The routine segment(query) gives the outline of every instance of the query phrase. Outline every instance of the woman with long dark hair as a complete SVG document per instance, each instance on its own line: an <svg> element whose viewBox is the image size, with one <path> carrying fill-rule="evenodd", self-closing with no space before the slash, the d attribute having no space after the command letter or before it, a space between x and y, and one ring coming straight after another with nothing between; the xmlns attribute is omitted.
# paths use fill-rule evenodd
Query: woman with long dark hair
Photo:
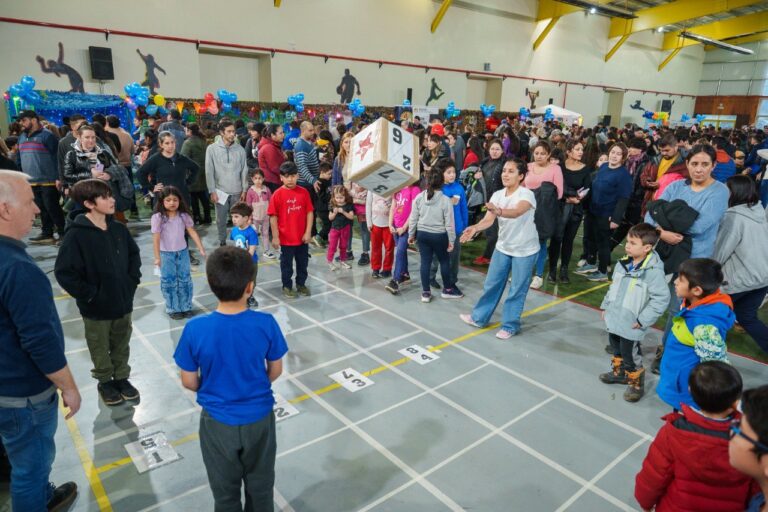
<svg viewBox="0 0 768 512"><path fill-rule="evenodd" d="M483 178L485 183L486 198L490 198L495 192L503 188L501 177L502 170L504 163L504 153L502 140L497 139L491 139L488 144L488 156L482 161L480 170L475 173L475 179ZM498 222L495 222L485 230L486 244L483 254L472 261L476 265L488 265L496 244L498 233Z"/></svg>

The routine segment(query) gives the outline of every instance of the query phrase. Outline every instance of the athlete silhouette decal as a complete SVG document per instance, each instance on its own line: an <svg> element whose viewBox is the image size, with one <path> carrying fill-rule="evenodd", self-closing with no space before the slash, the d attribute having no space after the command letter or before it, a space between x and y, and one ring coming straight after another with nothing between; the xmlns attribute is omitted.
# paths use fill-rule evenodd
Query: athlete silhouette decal
<svg viewBox="0 0 768 512"><path fill-rule="evenodd" d="M59 53L57 60L46 60L40 55L35 56L37 61L40 65L43 73L52 73L59 77L63 74L68 77L70 84L70 92L75 92L84 93L83 83L84 84L82 76L73 68L63 62L64 58L64 51L63 44L60 42L58 43Z"/></svg>
<svg viewBox="0 0 768 512"><path fill-rule="evenodd" d="M432 100L437 100L444 95L444 93L437 83L435 78L431 78L431 86L429 98L426 101L425 105L428 106Z"/></svg>
<svg viewBox="0 0 768 512"><path fill-rule="evenodd" d="M353 98L355 89L357 90L357 95L361 95L360 86L356 78L350 74L350 70L348 68L344 70L344 74L339 85L337 86L336 91L340 96L340 103L345 104L351 102Z"/></svg>
<svg viewBox="0 0 768 512"><path fill-rule="evenodd" d="M160 82L154 70L159 70L166 76L166 71L157 64L152 54L143 55L139 49L135 50L143 60L146 67L146 73L145 80L140 84L143 86L149 86L151 96L156 94L156 89L160 87Z"/></svg>

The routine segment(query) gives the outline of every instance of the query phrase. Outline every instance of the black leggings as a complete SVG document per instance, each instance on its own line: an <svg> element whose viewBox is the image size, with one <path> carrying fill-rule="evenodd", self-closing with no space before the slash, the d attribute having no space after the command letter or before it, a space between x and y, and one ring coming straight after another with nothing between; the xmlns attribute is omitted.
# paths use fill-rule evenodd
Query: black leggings
<svg viewBox="0 0 768 512"><path fill-rule="evenodd" d="M556 273L558 259L561 258L561 269L567 269L572 255L574 241L581 223L582 215L574 216L572 215L566 224L561 238L555 238L554 236L550 242L548 254L549 253L550 273Z"/></svg>
<svg viewBox="0 0 768 512"><path fill-rule="evenodd" d="M485 230L486 244L483 255L485 258L490 259L495 249L498 238L498 219L494 219L493 224L489 228Z"/></svg>
<svg viewBox="0 0 768 512"><path fill-rule="evenodd" d="M601 273L606 273L611 259L611 242L612 231L610 227L610 221L608 217L599 217L589 214L590 220L589 224L591 233L591 238L595 245L598 259L598 271ZM588 262L593 264L593 261Z"/></svg>

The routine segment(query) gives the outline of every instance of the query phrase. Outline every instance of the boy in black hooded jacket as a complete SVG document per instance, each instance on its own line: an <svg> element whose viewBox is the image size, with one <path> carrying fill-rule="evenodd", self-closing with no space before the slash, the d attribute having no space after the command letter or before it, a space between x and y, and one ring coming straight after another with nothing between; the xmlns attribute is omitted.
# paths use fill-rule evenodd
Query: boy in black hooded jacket
<svg viewBox="0 0 768 512"><path fill-rule="evenodd" d="M93 364L92 376L98 381L99 394L107 405L116 405L126 400L137 400L140 393L130 384L129 343L132 331L131 317L134 295L141 276L139 248L124 225L113 220L115 203L109 183L100 179L88 179L75 183L69 197L85 207L87 213L78 215L64 236L55 265L55 276L58 282L76 301L84 323L86 340Z"/></svg>

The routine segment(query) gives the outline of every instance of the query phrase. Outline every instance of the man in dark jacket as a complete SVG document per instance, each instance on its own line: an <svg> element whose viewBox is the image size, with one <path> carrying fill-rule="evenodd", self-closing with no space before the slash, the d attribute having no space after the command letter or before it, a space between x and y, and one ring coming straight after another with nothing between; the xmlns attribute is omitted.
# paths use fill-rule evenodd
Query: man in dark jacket
<svg viewBox="0 0 768 512"><path fill-rule="evenodd" d="M58 142L55 136L49 131L41 126L37 113L29 110L21 113L19 118L23 131L19 138L16 161L18 169L32 176L30 182L34 191L35 201L40 212L42 226L40 235L30 238L31 243L54 243L54 227L58 233L59 237L63 236L65 225L64 214L59 203L60 195L57 188L58 170L57 158L58 148Z"/></svg>
<svg viewBox="0 0 768 512"><path fill-rule="evenodd" d="M55 488L48 480L55 455L54 437L59 414L57 389L61 390L62 403L71 410L64 419L70 419L80 408L80 395L66 361L62 328L54 303L50 282L28 254L21 240L30 230L38 210L32 189L26 181L26 175L13 171L0 171L0 354L0 426L0 438L13 468L11 475L11 498L13 510L25 511L62 510L75 500L78 488L72 481Z"/></svg>
<svg viewBox="0 0 768 512"><path fill-rule="evenodd" d="M98 179L86 179L75 184L71 191L72 198L87 209L87 213L77 216L65 235L55 265L55 276L60 285L75 299L83 319L85 336L93 364L92 376L98 381L98 391L104 402L110 406L139 398L139 392L130 384L129 345L132 330L131 317L134 295L141 277L139 248L124 225L111 219L116 207L110 184Z"/></svg>
<svg viewBox="0 0 768 512"><path fill-rule="evenodd" d="M73 145L77 139L77 133L80 126L86 122L85 117L80 114L74 114L69 117L69 123L70 131L58 141L57 155L58 177L57 187L61 190L66 187L64 176L64 166L67 154L72 149Z"/></svg>

